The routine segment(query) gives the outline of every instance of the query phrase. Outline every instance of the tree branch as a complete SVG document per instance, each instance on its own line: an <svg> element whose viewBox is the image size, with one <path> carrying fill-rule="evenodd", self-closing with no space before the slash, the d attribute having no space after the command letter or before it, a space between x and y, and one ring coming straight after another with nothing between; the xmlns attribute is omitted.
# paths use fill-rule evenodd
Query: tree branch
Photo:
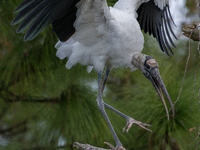
<svg viewBox="0 0 200 150"><path fill-rule="evenodd" d="M27 120L25 120L21 122L12 126L5 129L0 130L0 134L5 134L14 130L15 129L20 128L27 123Z"/></svg>
<svg viewBox="0 0 200 150"><path fill-rule="evenodd" d="M198 27L200 23L196 22L191 23L193 24L186 24L182 26L182 29L183 35L189 38L189 37L191 33L191 39L195 41L199 41L199 36L200 38L199 32L200 32L198 28Z"/></svg>

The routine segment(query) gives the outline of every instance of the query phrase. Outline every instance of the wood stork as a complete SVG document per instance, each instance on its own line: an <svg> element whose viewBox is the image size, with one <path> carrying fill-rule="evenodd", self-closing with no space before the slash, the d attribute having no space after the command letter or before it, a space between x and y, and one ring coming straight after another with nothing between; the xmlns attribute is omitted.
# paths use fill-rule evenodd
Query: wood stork
<svg viewBox="0 0 200 150"><path fill-rule="evenodd" d="M132 70L139 69L145 77L149 79L163 102L168 118L169 119L168 109L164 100L162 90L171 105L173 115L174 117L174 109L169 95L161 78L158 68L158 64L154 58L141 53L143 49L144 38L141 30L154 36L159 44L162 51L169 55L169 51L173 56L173 53L170 47L170 43L174 46L171 35L175 36L171 27L173 20L170 13L168 0L118 0L113 7L108 7L106 0L24 0L21 4L15 11L15 13L19 12L18 14L12 22L12 26L21 22L17 30L17 33L23 32L28 26L29 28L24 37L24 41L28 41L33 39L46 27L51 24L59 40L55 47L56 47L57 51L56 55L61 59L68 58L66 66L69 69L77 63L88 66L88 72L93 68L98 72L98 89L97 104L103 115L112 133L116 143L116 149L124 148L123 147L110 122L105 111L105 107L113 111L127 120L127 124L124 128L127 132L133 123L149 131L145 126L149 126L151 125L142 123L120 112L107 104L102 100L102 96L107 77L112 69L118 67L127 67ZM102 80L102 73L105 67L106 71L103 81Z"/></svg>

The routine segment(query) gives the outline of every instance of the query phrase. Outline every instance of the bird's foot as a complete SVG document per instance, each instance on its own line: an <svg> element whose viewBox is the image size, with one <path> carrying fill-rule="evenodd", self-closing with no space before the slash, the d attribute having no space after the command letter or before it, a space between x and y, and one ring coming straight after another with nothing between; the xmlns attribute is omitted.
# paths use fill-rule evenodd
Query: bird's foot
<svg viewBox="0 0 200 150"><path fill-rule="evenodd" d="M143 123L132 118L128 118L127 121L127 123L123 129L123 132L126 130L127 133L132 125L133 124L135 124L144 129L148 131L153 132L151 130L145 127L146 125L148 127L152 125L144 123Z"/></svg>
<svg viewBox="0 0 200 150"><path fill-rule="evenodd" d="M107 142L103 142L112 150L127 150L122 146L114 147L113 145Z"/></svg>
<svg viewBox="0 0 200 150"><path fill-rule="evenodd" d="M109 150L107 149L101 148L89 145L90 144L83 144L76 142L74 142L73 145L74 148L84 150Z"/></svg>
<svg viewBox="0 0 200 150"><path fill-rule="evenodd" d="M107 142L104 142L110 149L101 148L89 145L90 144L83 144L76 142L74 142L73 147L77 149L86 150L125 150L125 148L123 148L123 146L114 147L113 145Z"/></svg>

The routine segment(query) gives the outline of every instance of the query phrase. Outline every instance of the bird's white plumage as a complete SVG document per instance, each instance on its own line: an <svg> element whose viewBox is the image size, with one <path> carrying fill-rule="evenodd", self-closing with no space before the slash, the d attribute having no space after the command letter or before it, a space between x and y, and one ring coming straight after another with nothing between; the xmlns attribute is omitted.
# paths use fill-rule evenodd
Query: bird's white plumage
<svg viewBox="0 0 200 150"><path fill-rule="evenodd" d="M93 66L95 70L99 71L103 70L105 66L109 68L118 67L128 67L132 69L135 69L131 63L132 57L134 53L141 53L143 47L144 39L139 25L136 19L137 14L136 10L142 3L150 1L148 0L120 0L112 7L108 7L106 0L81 0L77 5L78 10L76 22L74 24L76 31L74 35L66 42L58 42L55 47L57 48L57 55L61 60L68 56L68 61L65 67L69 69L74 65L78 63L83 64L81 65ZM155 0L155 4L162 8L164 7L169 0ZM90 68L87 70L91 70L91 67Z"/></svg>
<svg viewBox="0 0 200 150"><path fill-rule="evenodd" d="M114 8L130 13L136 13L136 11L141 4L145 2L147 2L150 0L119 0L115 3Z"/></svg>
<svg viewBox="0 0 200 150"><path fill-rule="evenodd" d="M154 0L154 1L156 5L157 6L161 9L163 9L167 4L168 6L169 0Z"/></svg>

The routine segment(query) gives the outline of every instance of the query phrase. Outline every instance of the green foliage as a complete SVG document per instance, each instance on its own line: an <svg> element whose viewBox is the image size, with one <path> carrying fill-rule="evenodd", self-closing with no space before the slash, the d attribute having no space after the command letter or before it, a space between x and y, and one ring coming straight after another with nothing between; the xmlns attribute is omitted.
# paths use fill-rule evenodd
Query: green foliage
<svg viewBox="0 0 200 150"><path fill-rule="evenodd" d="M0 29L1 33L0 40L0 137L0 145L1 149L9 150L38 149L72 149L73 142L87 143L95 146L106 147L104 141L114 143L114 140L96 104L96 98L97 92L93 85L97 86L96 83L97 73L94 71L88 74L85 66L77 65L68 71L65 67L66 59L60 60L55 56L56 50L54 46L57 40L50 26L40 33L38 37L32 41L28 42L23 42L24 33L20 34L16 34L17 26L11 26L10 24L15 15L12 11L20 4L21 0L17 0L9 1L5 0L0 2ZM144 130L133 124L128 134L121 132L127 121L107 109L110 119L125 148L138 150L153 149L177 149L186 150L195 149L199 141L192 143L197 136L200 117L199 100L198 93L200 86L199 59L197 49L197 43L191 42L191 54L183 87L180 97L175 106L176 116L168 121L165 115L165 110L157 94L148 80L138 71L132 72L128 69L121 68L113 69L108 79L104 96L104 101L135 119L152 125L151 129L153 133ZM175 102L178 96L184 74L188 48L188 41L183 40L176 43L177 48L173 50L176 56L168 58L165 54L161 52L155 39L145 34L145 48L143 53L151 55L158 61L162 78L167 88L173 102ZM109 0L108 4L113 5L114 1Z"/></svg>
<svg viewBox="0 0 200 150"><path fill-rule="evenodd" d="M108 5L109 6L113 6L117 0L109 0L107 1Z"/></svg>

